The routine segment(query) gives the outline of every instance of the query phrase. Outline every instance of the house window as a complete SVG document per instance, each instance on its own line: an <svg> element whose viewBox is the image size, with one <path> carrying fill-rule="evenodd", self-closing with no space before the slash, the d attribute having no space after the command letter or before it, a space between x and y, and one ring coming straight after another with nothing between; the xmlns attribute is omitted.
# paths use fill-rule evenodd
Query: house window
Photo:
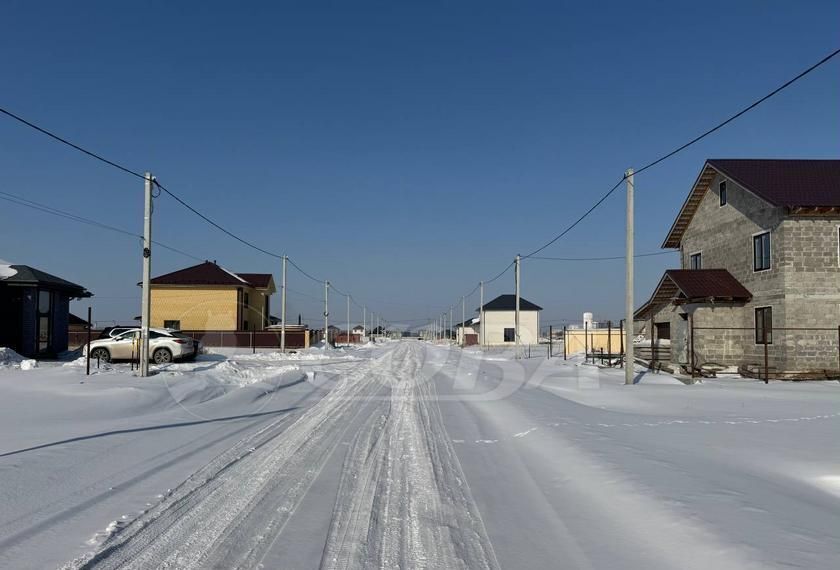
<svg viewBox="0 0 840 570"><path fill-rule="evenodd" d="M181 328L180 320L164 320L164 328L178 330L182 329Z"/></svg>
<svg viewBox="0 0 840 570"><path fill-rule="evenodd" d="M248 329L249 331L249 324L247 320L243 321L243 330L247 331Z"/></svg>
<svg viewBox="0 0 840 570"><path fill-rule="evenodd" d="M505 328L504 331L504 342L515 342L515 329L513 328Z"/></svg>
<svg viewBox="0 0 840 570"><path fill-rule="evenodd" d="M39 290L38 295L38 351L43 352L48 350L50 346L50 328L51 320L50 316L51 304L51 291Z"/></svg>
<svg viewBox="0 0 840 570"><path fill-rule="evenodd" d="M695 270L702 268L702 256L699 252L690 255L690 261L689 265L690 269Z"/></svg>
<svg viewBox="0 0 840 570"><path fill-rule="evenodd" d="M727 203L727 185L726 181L721 181L719 185L720 206L725 206Z"/></svg>
<svg viewBox="0 0 840 570"><path fill-rule="evenodd" d="M772 344L772 307L761 307L755 309L755 339L756 344Z"/></svg>
<svg viewBox="0 0 840 570"><path fill-rule="evenodd" d="M655 323L656 334L656 338L663 340L670 340L670 322L663 322L661 323Z"/></svg>
<svg viewBox="0 0 840 570"><path fill-rule="evenodd" d="M244 306L247 307L249 306L249 295L246 291L246 293L244 293Z"/></svg>
<svg viewBox="0 0 840 570"><path fill-rule="evenodd" d="M771 252L770 231L753 236L754 262L754 271L761 271L770 269L771 265Z"/></svg>

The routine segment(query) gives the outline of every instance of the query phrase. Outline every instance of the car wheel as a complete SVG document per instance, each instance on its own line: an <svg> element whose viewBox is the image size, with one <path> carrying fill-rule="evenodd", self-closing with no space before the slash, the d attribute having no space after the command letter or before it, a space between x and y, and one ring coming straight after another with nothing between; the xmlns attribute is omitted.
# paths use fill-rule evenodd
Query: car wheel
<svg viewBox="0 0 840 570"><path fill-rule="evenodd" d="M172 352L166 348L160 348L155 350L153 354L153 359L155 363L159 364L163 364L172 362L173 358Z"/></svg>
<svg viewBox="0 0 840 570"><path fill-rule="evenodd" d="M110 362L110 352L105 348L99 347L93 349L90 354L91 359L95 359L101 362Z"/></svg>

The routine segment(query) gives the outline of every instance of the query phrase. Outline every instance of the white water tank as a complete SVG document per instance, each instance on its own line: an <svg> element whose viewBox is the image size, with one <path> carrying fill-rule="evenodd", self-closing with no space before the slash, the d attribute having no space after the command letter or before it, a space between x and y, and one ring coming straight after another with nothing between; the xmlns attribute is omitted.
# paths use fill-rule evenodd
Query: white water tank
<svg viewBox="0 0 840 570"><path fill-rule="evenodd" d="M589 312L584 312L583 314L583 318L584 326L588 328L593 328L593 313Z"/></svg>

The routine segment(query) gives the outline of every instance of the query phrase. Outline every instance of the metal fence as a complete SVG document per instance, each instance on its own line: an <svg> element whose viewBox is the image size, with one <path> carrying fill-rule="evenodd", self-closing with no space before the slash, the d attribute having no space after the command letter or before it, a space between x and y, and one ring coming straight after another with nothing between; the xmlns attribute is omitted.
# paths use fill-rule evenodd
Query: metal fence
<svg viewBox="0 0 840 570"><path fill-rule="evenodd" d="M684 360L686 369L693 375L711 375L721 371L736 372L746 377L768 380L773 379L840 379L840 327L811 328L797 327L774 327L762 330L746 327L697 327L689 325L686 339L672 339L671 353L676 361Z"/></svg>
<svg viewBox="0 0 840 570"><path fill-rule="evenodd" d="M249 348L254 349L280 349L280 331L225 331L185 330L180 332L202 342L205 347ZM319 341L321 336L320 331L286 331L286 348L295 349L305 348ZM80 348L87 343L87 331L70 331L69 336L69 346L71 350ZM102 331L94 330L90 332L93 340L97 339Z"/></svg>

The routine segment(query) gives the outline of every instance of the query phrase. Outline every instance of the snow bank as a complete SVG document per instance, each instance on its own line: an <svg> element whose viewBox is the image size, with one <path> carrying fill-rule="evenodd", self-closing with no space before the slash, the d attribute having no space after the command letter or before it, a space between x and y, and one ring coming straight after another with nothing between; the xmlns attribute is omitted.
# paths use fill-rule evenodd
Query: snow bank
<svg viewBox="0 0 840 570"><path fill-rule="evenodd" d="M307 349L303 349L292 352L283 353L278 351L239 352L216 348L209 349L207 356L214 358L225 357L242 361L275 362L315 361L356 360L360 358L347 352L352 351L356 348L347 349L343 348L327 349L322 346L317 346Z"/></svg>
<svg viewBox="0 0 840 570"><path fill-rule="evenodd" d="M18 368L22 370L30 370L38 367L38 362L35 360L25 358L11 349L6 347L0 347L0 368Z"/></svg>

